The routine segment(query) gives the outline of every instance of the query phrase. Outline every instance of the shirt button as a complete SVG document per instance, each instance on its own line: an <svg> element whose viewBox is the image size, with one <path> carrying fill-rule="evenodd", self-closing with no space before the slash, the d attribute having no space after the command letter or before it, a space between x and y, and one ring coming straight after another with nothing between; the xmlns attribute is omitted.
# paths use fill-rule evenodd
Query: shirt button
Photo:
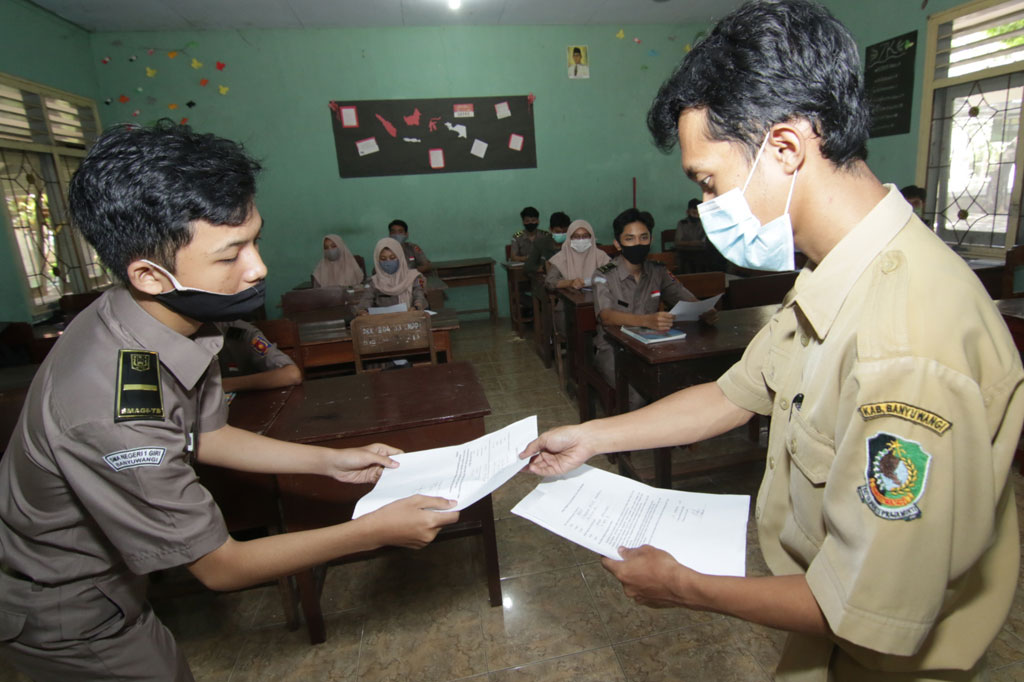
<svg viewBox="0 0 1024 682"><path fill-rule="evenodd" d="M881 267L883 273L888 274L896 270L899 266L899 258L893 252L888 252L884 254Z"/></svg>
<svg viewBox="0 0 1024 682"><path fill-rule="evenodd" d="M800 339L801 345L806 347L809 343L809 337L806 333L802 333Z"/></svg>
<svg viewBox="0 0 1024 682"><path fill-rule="evenodd" d="M795 454L797 449L797 444L796 439L794 436L790 441L790 451Z"/></svg>
<svg viewBox="0 0 1024 682"><path fill-rule="evenodd" d="M789 404L787 400L784 398L779 401L779 406L781 410L785 411L789 408Z"/></svg>
<svg viewBox="0 0 1024 682"><path fill-rule="evenodd" d="M774 457L769 457L768 464L770 469L774 469L775 463Z"/></svg>

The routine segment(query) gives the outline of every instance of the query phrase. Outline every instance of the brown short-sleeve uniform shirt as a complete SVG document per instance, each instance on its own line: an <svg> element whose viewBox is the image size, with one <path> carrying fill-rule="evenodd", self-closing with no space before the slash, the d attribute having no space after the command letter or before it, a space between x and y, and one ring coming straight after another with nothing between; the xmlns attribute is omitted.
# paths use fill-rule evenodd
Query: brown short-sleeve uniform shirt
<svg viewBox="0 0 1024 682"><path fill-rule="evenodd" d="M421 247L416 244L408 242L403 242L402 247L410 269L416 269L421 271L431 263L423 251Z"/></svg>
<svg viewBox="0 0 1024 682"><path fill-rule="evenodd" d="M215 325L224 335L223 347L218 354L218 359L222 377L238 377L260 373L294 365L294 361L274 344L268 340L258 328L242 319L229 322L219 323Z"/></svg>
<svg viewBox="0 0 1024 682"><path fill-rule="evenodd" d="M530 256L535 240L540 240L544 236L551 236L548 232L540 229L536 229L533 234L536 235L531 239L530 233L524 230L520 230L513 235L511 250L511 255L516 257L527 258Z"/></svg>
<svg viewBox="0 0 1024 682"><path fill-rule="evenodd" d="M39 583L50 586L126 570L139 574L189 563L220 547L229 538L221 513L208 491L199 483L191 462L200 433L223 427L227 414L215 357L223 339L213 326L204 327L194 338L184 338L146 313L123 287L115 287L75 318L38 370L8 449L0 463L0 550L4 564Z"/></svg>
<svg viewBox="0 0 1024 682"><path fill-rule="evenodd" d="M761 548L773 574L803 573L831 628L829 640L790 635L777 679L854 681L935 679L928 671L950 671L944 679L974 679L979 660L1002 626L1016 591L1019 556L1017 513L1008 474L1024 416L1021 361L1001 317L979 281L962 260L912 215L912 209L893 189L813 270L803 270L779 311L718 383L732 403L772 417L766 468L755 509Z"/></svg>

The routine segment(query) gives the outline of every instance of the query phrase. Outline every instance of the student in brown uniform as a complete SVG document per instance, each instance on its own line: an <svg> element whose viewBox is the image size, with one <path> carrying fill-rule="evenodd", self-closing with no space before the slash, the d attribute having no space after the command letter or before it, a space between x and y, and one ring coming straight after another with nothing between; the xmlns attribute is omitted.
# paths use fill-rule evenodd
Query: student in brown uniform
<svg viewBox="0 0 1024 682"><path fill-rule="evenodd" d="M539 236L549 236L547 232L538 229L539 223L539 211L531 206L527 206L520 213L523 229L513 235L510 252L510 260L514 262L525 262L529 258L534 244Z"/></svg>
<svg viewBox="0 0 1024 682"><path fill-rule="evenodd" d="M423 274L428 273L432 268L431 262L426 256L421 247L414 243L408 241L409 228L407 222L397 219L390 222L388 227L389 233L389 237L400 243L409 268L417 270Z"/></svg>
<svg viewBox="0 0 1024 682"><path fill-rule="evenodd" d="M744 268L771 262L787 268L795 244L811 259L778 311L734 366L716 382L688 388L634 413L547 432L528 447L534 473L567 472L594 454L696 442L737 427L757 413L772 416L765 472L754 510L761 547L773 576L736 578L700 575L651 546L621 550L624 561L603 561L632 599L652 607L682 607L724 613L789 632L776 673L776 680L863 682L982 680L984 654L999 632L1017 590L1020 544L1010 467L1024 418L1021 360L997 309L965 262L921 223L895 186L882 186L865 163L870 118L856 42L823 7L801 0L747 3L723 19L687 56L659 92L647 119L657 142L666 149L679 142L683 170L703 190L702 219L710 238L719 233L721 249Z"/></svg>
<svg viewBox="0 0 1024 682"><path fill-rule="evenodd" d="M214 323L224 336L223 346L218 354L218 362L221 372L223 390L227 393L249 390L268 389L296 385L302 383L302 373L291 358L266 338L262 331L252 324L243 320Z"/></svg>
<svg viewBox="0 0 1024 682"><path fill-rule="evenodd" d="M397 450L380 444L354 449L326 449L277 441L230 427L216 359L223 337L209 322L236 318L263 304L265 268L257 248L263 221L253 202L258 164L232 142L163 121L151 128L115 126L103 134L86 156L71 182L70 203L73 222L121 282L75 318L37 371L9 446L0 463L0 653L33 680L193 680L188 664L145 600L148 572L184 565L211 590L230 590L257 584L348 554L385 545L422 546L459 515L426 510L451 506L445 499L416 496L346 524L240 542L229 537L219 508L195 475L194 462L267 473L315 473L354 483L374 482Z"/></svg>
<svg viewBox="0 0 1024 682"><path fill-rule="evenodd" d="M427 300L421 283L422 278L417 270L411 269L404 258L399 256L401 252L400 244L392 238L380 239L374 249L374 258L375 268L374 273L369 279L365 290L357 308L359 315L368 314L370 307L385 307L400 304L405 304L408 310L423 310L427 308Z"/></svg>

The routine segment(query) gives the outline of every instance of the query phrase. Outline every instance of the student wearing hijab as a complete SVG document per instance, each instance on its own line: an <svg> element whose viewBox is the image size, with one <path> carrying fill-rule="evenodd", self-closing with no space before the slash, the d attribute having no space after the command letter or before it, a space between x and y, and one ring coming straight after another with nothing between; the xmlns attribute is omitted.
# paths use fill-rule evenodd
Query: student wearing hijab
<svg viewBox="0 0 1024 682"><path fill-rule="evenodd" d="M335 234L327 234L323 240L323 255L312 274L314 287L339 286L350 286L359 284L363 281L365 276L357 261L339 236Z"/></svg>
<svg viewBox="0 0 1024 682"><path fill-rule="evenodd" d="M390 238L381 238L375 247L374 252L375 271L369 280L369 284L358 306L358 315L367 314L370 307L381 307L404 303L409 309L424 310L428 304L420 281L421 276L418 270L409 267L399 242Z"/></svg>
<svg viewBox="0 0 1024 682"><path fill-rule="evenodd" d="M569 238L562 245L560 251L549 259L545 283L548 288L566 288L581 289L588 284L587 280L591 278L595 270L609 262L609 256L596 246L596 238L592 227L586 220L576 220L570 224L567 231Z"/></svg>

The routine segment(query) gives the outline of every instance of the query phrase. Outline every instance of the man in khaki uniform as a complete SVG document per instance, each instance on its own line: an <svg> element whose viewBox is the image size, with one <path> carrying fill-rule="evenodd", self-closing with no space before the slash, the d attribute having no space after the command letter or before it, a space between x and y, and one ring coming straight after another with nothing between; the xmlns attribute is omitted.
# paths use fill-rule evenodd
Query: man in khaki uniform
<svg viewBox="0 0 1024 682"><path fill-rule="evenodd" d="M523 230L517 231L513 236L510 252L510 260L514 262L526 262L530 255L534 245L539 236L551 237L548 232L538 229L539 223L539 210L529 205L520 212Z"/></svg>
<svg viewBox="0 0 1024 682"><path fill-rule="evenodd" d="M390 237L394 239L400 243L410 269L415 269L424 275L430 271L432 267L431 263L420 246L414 243L408 242L408 226L405 221L396 219L391 222L388 227Z"/></svg>
<svg viewBox="0 0 1024 682"><path fill-rule="evenodd" d="M317 473L343 482L373 483L396 450L381 444L341 450L283 443L229 426L216 356L224 339L211 323L237 318L263 305L265 268L257 247L263 221L253 202L258 165L235 143L162 120L151 128L116 125L98 139L71 181L70 206L74 223L121 282L75 318L39 368L0 467L0 653L33 680L192 680L191 671L171 636L146 603L146 573L183 564L210 589L232 590L288 575L339 556L387 545L422 547L458 515L429 509L450 507L446 500L415 495L350 523L239 543L229 536L217 504L196 477L195 462L266 473Z"/></svg>
<svg viewBox="0 0 1024 682"><path fill-rule="evenodd" d="M224 391L229 393L238 391L265 389L296 385L302 382L302 373L291 358L273 343L255 326L242 319L216 324L224 336L224 343L218 357Z"/></svg>
<svg viewBox="0 0 1024 682"><path fill-rule="evenodd" d="M603 560L629 596L648 606L711 610L790 632L775 679L830 682L979 680L985 671L984 653L1000 630L1016 591L1020 547L1010 465L1024 419L1024 370L1002 318L967 265L920 222L893 186L882 186L864 163L869 118L856 45L846 30L822 7L800 0L747 3L722 20L663 85L649 113L649 125L660 147L679 142L684 171L703 188L701 215L710 240L742 267L791 263L794 242L811 259L782 305L736 365L717 382L685 389L632 414L549 431L525 449L536 474L567 472L594 454L689 443L726 432L758 413L773 416L764 479L754 508L760 540L772 577L723 578L696 573L651 546L622 550L623 562ZM729 68L730 79L715 77L720 68Z"/></svg>

